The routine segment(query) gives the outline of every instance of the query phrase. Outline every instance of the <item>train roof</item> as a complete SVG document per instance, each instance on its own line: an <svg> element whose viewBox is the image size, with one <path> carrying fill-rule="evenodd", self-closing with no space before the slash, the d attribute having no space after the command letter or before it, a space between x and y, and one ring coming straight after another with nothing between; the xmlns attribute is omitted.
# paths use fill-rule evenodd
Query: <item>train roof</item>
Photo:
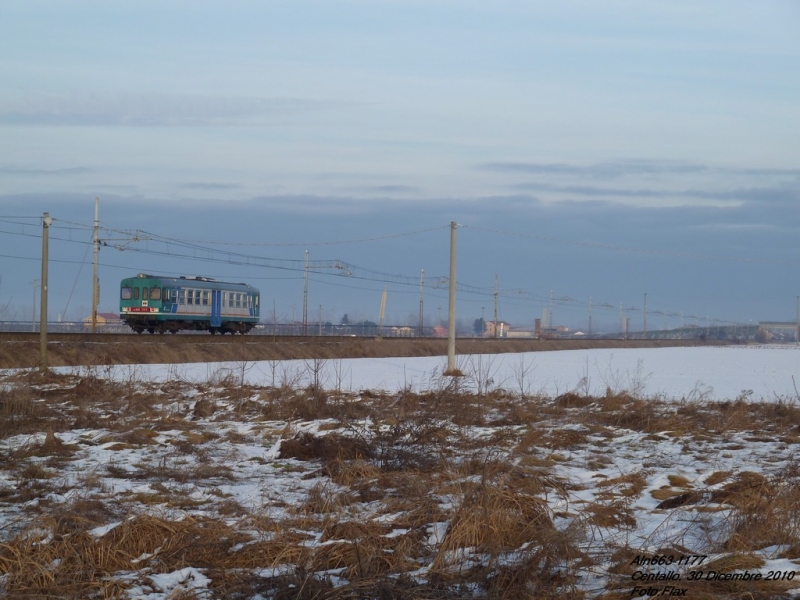
<svg viewBox="0 0 800 600"><path fill-rule="evenodd" d="M223 287L233 289L237 289L258 292L259 290L246 283L237 283L218 281L210 277L196 276L181 276L177 277L165 276L144 273L140 273L134 277L124 278L120 284L123 284L134 282L138 279L150 279L159 280L164 285L170 285L182 287L194 287L202 289Z"/></svg>

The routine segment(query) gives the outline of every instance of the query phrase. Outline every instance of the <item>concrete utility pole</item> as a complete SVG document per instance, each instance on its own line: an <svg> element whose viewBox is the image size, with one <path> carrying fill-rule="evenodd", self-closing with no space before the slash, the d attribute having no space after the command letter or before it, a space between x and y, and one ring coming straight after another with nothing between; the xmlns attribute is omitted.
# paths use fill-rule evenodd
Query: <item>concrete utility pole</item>
<svg viewBox="0 0 800 600"><path fill-rule="evenodd" d="M588 337L591 337L592 333L592 298L590 295L589 302L588 327Z"/></svg>
<svg viewBox="0 0 800 600"><path fill-rule="evenodd" d="M97 308L99 304L99 290L98 267L99 239L99 198L95 197L95 215L93 237L93 246L94 244L93 256L92 300L91 330L92 334L96 333L97 317Z"/></svg>
<svg viewBox="0 0 800 600"><path fill-rule="evenodd" d="M498 299L499 295L498 284L498 277L496 273L495 279L494 300L494 337L497 338L498 336Z"/></svg>
<svg viewBox="0 0 800 600"><path fill-rule="evenodd" d="M643 338L647 340L647 294L645 291L644 295L643 318Z"/></svg>
<svg viewBox="0 0 800 600"><path fill-rule="evenodd" d="M455 352L455 304L456 282L456 234L457 224L454 220L451 224L450 255L449 308L448 335L448 353L447 372L452 375L456 375Z"/></svg>
<svg viewBox="0 0 800 600"><path fill-rule="evenodd" d="M423 338L424 328L424 320L423 322L424 314L424 269L421 270L420 289L419 314L418 331L418 336Z"/></svg>
<svg viewBox="0 0 800 600"><path fill-rule="evenodd" d="M36 305L37 307L36 300L36 294L37 290L40 286L40 279L36 279L31 282L33 295L32 298L33 302L32 317L32 332L36 332Z"/></svg>
<svg viewBox="0 0 800 600"><path fill-rule="evenodd" d="M797 312L796 323L795 334L796 344L800 344L800 294L797 297Z"/></svg>
<svg viewBox="0 0 800 600"><path fill-rule="evenodd" d="M305 253L304 282L303 306L302 327L302 332L304 336L307 335L307 322L308 284L309 253L307 249Z"/></svg>
<svg viewBox="0 0 800 600"><path fill-rule="evenodd" d="M39 370L42 372L46 371L48 366L47 345L47 315L48 293L48 273L49 251L49 228L52 223L52 219L47 212L43 213L42 254L41 277L40 321L40 359Z"/></svg>
<svg viewBox="0 0 800 600"><path fill-rule="evenodd" d="M382 326L384 318L387 295L387 289L385 285L381 298L381 302L379 315L378 338L382 337Z"/></svg>

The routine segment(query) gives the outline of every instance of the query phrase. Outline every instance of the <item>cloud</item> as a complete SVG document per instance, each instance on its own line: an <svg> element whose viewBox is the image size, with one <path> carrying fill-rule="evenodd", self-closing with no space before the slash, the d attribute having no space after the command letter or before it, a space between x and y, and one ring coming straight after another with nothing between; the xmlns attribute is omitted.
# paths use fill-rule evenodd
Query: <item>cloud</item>
<svg viewBox="0 0 800 600"><path fill-rule="evenodd" d="M678 161L658 161L628 160L584 165L561 163L492 162L479 165L481 170L540 175L561 175L578 176L599 179L613 179L633 175L705 173L709 168L704 165Z"/></svg>
<svg viewBox="0 0 800 600"><path fill-rule="evenodd" d="M217 191L221 191L241 189L243 187L238 184L234 184L210 182L187 182L179 185L178 187L187 189L196 190Z"/></svg>
<svg viewBox="0 0 800 600"><path fill-rule="evenodd" d="M0 173L11 175L25 175L48 176L78 175L92 172L92 169L81 167L58 169L26 168L9 165L0 165Z"/></svg>
<svg viewBox="0 0 800 600"><path fill-rule="evenodd" d="M643 188L611 188L592 186L569 186L532 182L526 182L510 185L512 189L523 191L545 191L568 195L598 198L689 198L727 202L783 203L788 201L795 202L800 200L800 187L796 185L791 186L781 185L771 187L749 188L740 188L728 190L704 190L698 189L662 190Z"/></svg>
<svg viewBox="0 0 800 600"><path fill-rule="evenodd" d="M532 175L557 175L576 176L595 179L615 179L629 176L711 174L725 174L745 176L771 177L782 176L800 178L800 169L754 168L725 167L682 161L658 160L620 160L586 165L559 163L497 162L489 162L478 165L479 170Z"/></svg>
<svg viewBox="0 0 800 600"><path fill-rule="evenodd" d="M361 186L349 188L350 191L371 194L409 195L419 195L422 193L422 189L415 186L386 184L388 185Z"/></svg>
<svg viewBox="0 0 800 600"><path fill-rule="evenodd" d="M298 98L271 98L152 94L76 94L0 101L0 124L26 126L120 126L171 127L222 126L243 126L279 122L300 114L345 106L345 103L320 101Z"/></svg>

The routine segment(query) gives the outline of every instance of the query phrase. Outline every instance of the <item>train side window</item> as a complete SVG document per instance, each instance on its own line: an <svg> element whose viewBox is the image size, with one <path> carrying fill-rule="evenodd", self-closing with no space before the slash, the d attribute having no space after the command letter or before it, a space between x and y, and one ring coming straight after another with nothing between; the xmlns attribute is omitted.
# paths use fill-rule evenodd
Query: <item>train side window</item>
<svg viewBox="0 0 800 600"><path fill-rule="evenodd" d="M255 307L258 308L259 304L259 296L255 296Z"/></svg>
<svg viewBox="0 0 800 600"><path fill-rule="evenodd" d="M227 307L227 292L222 292L221 295L221 306L224 307L222 308Z"/></svg>
<svg viewBox="0 0 800 600"><path fill-rule="evenodd" d="M150 299L153 300L161 300L162 293L161 292L161 288L157 287L153 287L150 291Z"/></svg>
<svg viewBox="0 0 800 600"><path fill-rule="evenodd" d="M194 301L194 291L190 289L191 290L187 290L187 304L189 305L193 305Z"/></svg>
<svg viewBox="0 0 800 600"><path fill-rule="evenodd" d="M132 289L129 287L122 287L121 290L121 294L120 296L122 300L130 300L132 297Z"/></svg>
<svg viewBox="0 0 800 600"><path fill-rule="evenodd" d="M250 310L253 306L253 300L252 296L248 295L247 297L248 301L248 307Z"/></svg>
<svg viewBox="0 0 800 600"><path fill-rule="evenodd" d="M170 298L172 302L173 303L177 303L178 294L178 290L174 288L173 288L169 290L169 294L168 298Z"/></svg>
<svg viewBox="0 0 800 600"><path fill-rule="evenodd" d="M236 296L236 306L237 308L241 308L242 306L242 295L241 293L237 293Z"/></svg>
<svg viewBox="0 0 800 600"><path fill-rule="evenodd" d="M182 289L180 290L179 299L179 304L184 305L186 304L186 294L187 290L186 289Z"/></svg>
<svg viewBox="0 0 800 600"><path fill-rule="evenodd" d="M134 287L136 288L133 288L133 298L134 300L138 300L140 295L140 290L138 287Z"/></svg>
<svg viewBox="0 0 800 600"><path fill-rule="evenodd" d="M209 292L205 290L203 291L202 292L202 305L204 306L208 306L209 302Z"/></svg>

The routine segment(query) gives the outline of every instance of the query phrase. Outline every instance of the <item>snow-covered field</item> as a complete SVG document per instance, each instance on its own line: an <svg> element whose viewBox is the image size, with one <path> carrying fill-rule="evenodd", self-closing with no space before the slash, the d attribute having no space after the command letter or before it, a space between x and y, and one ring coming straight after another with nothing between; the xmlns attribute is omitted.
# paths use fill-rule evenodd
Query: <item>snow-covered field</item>
<svg viewBox="0 0 800 600"><path fill-rule="evenodd" d="M698 399L731 400L744 394L751 400L797 399L800 386L800 346L729 346L715 347L580 350L517 354L457 356L457 366L466 376L465 386L477 377L491 382L490 386L519 391L521 370L527 371L525 379L526 392L554 396L570 391L599 395L610 388L614 391L636 388L639 393L671 399ZM355 391L366 389L393 391L404 389L419 391L435 387L447 361L442 357L327 360L317 366L324 387ZM177 378L193 381L205 381L226 371L237 376L243 373L245 382L254 385L276 385L286 380L307 381L314 366L311 361L296 360L249 363L208 363L184 365L154 365L118 366L110 369L111 376L124 379L132 377L152 381L164 381ZM66 373L75 369L59 369Z"/></svg>
<svg viewBox="0 0 800 600"><path fill-rule="evenodd" d="M794 453L800 445L800 350L792 346L740 346L634 350L596 350L458 357L464 375L457 385L441 375L445 358L376 359L60 368L60 380L41 382L7 371L0 381L0 590L13 599L56 587L64 598L111 597L162 600L181 598L491 598L626 598L652 595L648 590L688 590L682 598L800 598L800 512L800 473ZM771 573L781 575L778 582L763 580ZM743 572L762 579L741 581Z"/></svg>

